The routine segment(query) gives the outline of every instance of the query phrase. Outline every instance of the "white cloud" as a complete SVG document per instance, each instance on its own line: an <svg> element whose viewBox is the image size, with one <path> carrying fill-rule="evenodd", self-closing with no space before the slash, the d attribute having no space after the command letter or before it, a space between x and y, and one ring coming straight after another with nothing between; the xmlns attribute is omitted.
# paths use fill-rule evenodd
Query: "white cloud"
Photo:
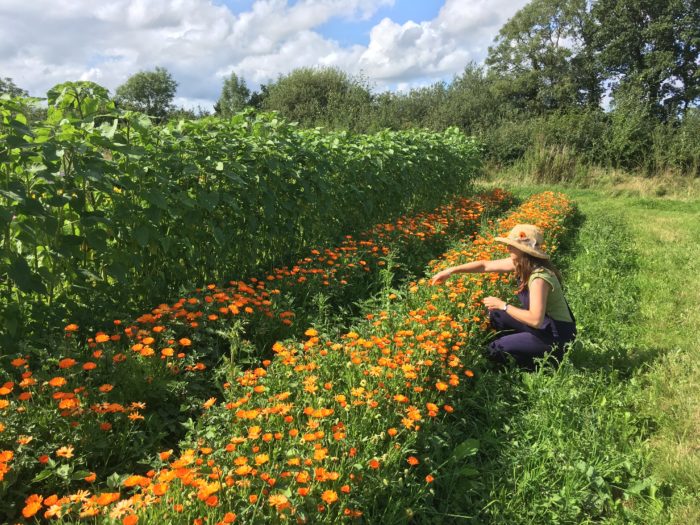
<svg viewBox="0 0 700 525"><path fill-rule="evenodd" d="M213 103L220 91L222 77L234 70L254 88L298 67L307 66L335 66L352 73L362 73L380 89L424 85L429 78L440 79L459 73L470 60L482 60L488 46L504 21L525 4L527 0L447 0L434 20L399 24L386 17L371 29L367 45L342 46L314 30L331 19L368 20L382 7L394 5L395 0L299 0L292 4L287 0L256 0L247 12L236 13L209 0L112 0L101 2L90 0L1 0L0 17L5 23L0 36L0 76L8 76L33 95L41 96L54 84L69 80L92 80L113 90L135 72L165 66L178 82L178 101L189 107Z"/></svg>

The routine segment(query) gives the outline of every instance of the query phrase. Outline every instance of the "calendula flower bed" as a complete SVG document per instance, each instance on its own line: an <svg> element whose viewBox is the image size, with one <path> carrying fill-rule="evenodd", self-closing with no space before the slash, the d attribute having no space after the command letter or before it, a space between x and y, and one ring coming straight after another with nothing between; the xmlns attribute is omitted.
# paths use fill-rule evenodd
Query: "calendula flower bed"
<svg viewBox="0 0 700 525"><path fill-rule="evenodd" d="M150 471L117 479L110 490L82 491L66 496L33 494L25 501L24 516L66 517L85 516L125 523L267 523L292 519L302 523L330 523L358 518L397 520L391 509L391 494L401 494L398 505L421 497L440 470L413 449L419 438L429 433L434 420L457 409L450 401L473 380L472 366L480 360L475 351L488 335L484 309L479 300L485 294L512 292L513 283L504 276L463 275L444 287L429 287L424 279L404 290L388 293L384 309L366 314L367 320L335 340L311 328L306 331L304 340L276 343L274 358L249 371L231 369L223 403L213 398L204 403L205 412L190 428L179 456L165 450L155 457ZM533 197L519 210L496 225L496 234L504 234L517 222L533 223L545 229L548 252L555 252L573 208L563 196L547 193ZM449 253L431 267L435 268L465 260L502 257L506 252L493 242L493 235L485 234Z"/></svg>
<svg viewBox="0 0 700 525"><path fill-rule="evenodd" d="M337 250L316 251L293 267L274 270L265 279L229 283L228 287L207 286L170 305L162 305L131 323L116 321L114 332L93 334L86 349L80 344L79 327L72 323L65 327L66 337L60 348L39 355L14 357L0 392L0 441L6 449L0 457L0 492L4 499L15 492L20 502L29 480L56 490L88 485L98 479L103 483L107 473L133 468L157 443L175 445L183 433L182 416L200 413L204 402L223 381L210 373L218 357L211 347L213 331L227 328L234 319L245 319L248 331L263 332L268 327L290 331L304 304L292 311L292 298L309 295L313 289L340 290L356 284L355 299L365 284L375 279L389 249L401 258L412 251L414 262L421 245L438 242L436 238L474 235L485 211L497 212L512 201L511 195L499 190L470 199L459 199L430 213L402 217L393 223L379 225L355 240L348 237ZM432 253L425 247L422 256ZM62 448L70 452L58 454Z"/></svg>

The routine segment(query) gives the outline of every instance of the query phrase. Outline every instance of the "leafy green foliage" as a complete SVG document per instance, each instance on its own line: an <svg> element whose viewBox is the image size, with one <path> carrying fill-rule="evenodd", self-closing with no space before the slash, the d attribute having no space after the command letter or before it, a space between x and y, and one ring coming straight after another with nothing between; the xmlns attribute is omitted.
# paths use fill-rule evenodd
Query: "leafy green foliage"
<svg viewBox="0 0 700 525"><path fill-rule="evenodd" d="M697 2L685 0L602 0L594 4L592 11L597 23L594 46L610 80L617 86L633 85L641 88L643 99L651 103L655 114L663 119L671 117L677 112L684 112L700 99L700 80L697 74L697 66L700 55L700 6Z"/></svg>
<svg viewBox="0 0 700 525"><path fill-rule="evenodd" d="M305 127L322 126L332 129L345 129L358 130L363 126L366 130L366 110L369 109L370 93L362 79L351 77L341 70L333 68L300 68L266 86L266 95L262 102L262 109L279 111L286 119L298 122Z"/></svg>
<svg viewBox="0 0 700 525"><path fill-rule="evenodd" d="M0 76L0 95L7 94L13 97L27 97L29 92L17 86L14 82L12 78L7 77L1 78Z"/></svg>
<svg viewBox="0 0 700 525"><path fill-rule="evenodd" d="M2 231L0 274L5 276L2 288L3 337L9 344L33 333L38 337L47 326L57 327L70 320L90 325L91 311L98 307L117 315L172 295L182 285L215 281L290 262L309 246L320 246L342 234L357 232L409 210L430 209L471 183L478 161L477 145L454 129L438 134L425 131L385 132L367 136L299 129L270 114L241 113L229 121L214 119L173 122L157 127L143 114L115 110L104 89L92 83L66 83L51 90L48 121L28 126L21 103L2 98L0 192Z"/></svg>
<svg viewBox="0 0 700 525"><path fill-rule="evenodd" d="M123 84L116 89L116 100L120 107L130 110L142 112L150 116L164 119L172 108L172 104L177 88L177 83L166 69L161 67L157 67L152 71L141 71L133 75Z"/></svg>
<svg viewBox="0 0 700 525"><path fill-rule="evenodd" d="M600 78L590 60L581 60L577 51L585 47L587 34L591 31L586 2L582 0L533 0L510 19L501 29L486 61L495 77L498 89L520 109L528 112L539 113L584 104L597 105L600 101Z"/></svg>
<svg viewBox="0 0 700 525"><path fill-rule="evenodd" d="M244 109L248 103L250 98L250 91L247 86L244 79L240 78L233 72L225 79L220 97L214 107L216 114L228 119L234 114Z"/></svg>

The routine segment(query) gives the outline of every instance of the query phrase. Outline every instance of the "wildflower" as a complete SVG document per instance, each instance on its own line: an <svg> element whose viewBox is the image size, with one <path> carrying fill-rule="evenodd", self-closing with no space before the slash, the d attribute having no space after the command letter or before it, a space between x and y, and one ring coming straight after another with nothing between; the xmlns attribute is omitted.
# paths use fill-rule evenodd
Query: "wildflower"
<svg viewBox="0 0 700 525"><path fill-rule="evenodd" d="M77 364L77 361L71 358L65 358L61 360L60 360L58 364L59 368L64 369L69 368Z"/></svg>
<svg viewBox="0 0 700 525"><path fill-rule="evenodd" d="M283 511L291 506L286 496L282 494L278 493L279 494L274 494L269 497L269 505L275 508L279 512Z"/></svg>
<svg viewBox="0 0 700 525"><path fill-rule="evenodd" d="M68 446L64 446L59 448L56 452L56 456L59 457L63 457L68 459L73 457L74 447L69 445Z"/></svg>
<svg viewBox="0 0 700 525"><path fill-rule="evenodd" d="M337 501L338 500L338 496L336 492L332 490L327 490L322 493L321 499L322 499L325 503L329 505Z"/></svg>
<svg viewBox="0 0 700 525"><path fill-rule="evenodd" d="M22 515L27 519L34 515L41 509L42 505L43 497L37 494L33 494L28 497L25 502L26 504L22 511Z"/></svg>

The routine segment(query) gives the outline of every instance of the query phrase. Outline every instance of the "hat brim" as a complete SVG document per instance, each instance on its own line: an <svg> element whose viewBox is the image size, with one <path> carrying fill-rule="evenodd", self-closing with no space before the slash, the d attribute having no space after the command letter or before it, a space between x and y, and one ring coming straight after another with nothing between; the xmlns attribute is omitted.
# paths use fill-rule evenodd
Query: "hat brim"
<svg viewBox="0 0 700 525"><path fill-rule="evenodd" d="M496 241L507 244L523 252L533 256L537 258L546 259L550 259L549 255L542 251L524 244L505 237L495 237Z"/></svg>

